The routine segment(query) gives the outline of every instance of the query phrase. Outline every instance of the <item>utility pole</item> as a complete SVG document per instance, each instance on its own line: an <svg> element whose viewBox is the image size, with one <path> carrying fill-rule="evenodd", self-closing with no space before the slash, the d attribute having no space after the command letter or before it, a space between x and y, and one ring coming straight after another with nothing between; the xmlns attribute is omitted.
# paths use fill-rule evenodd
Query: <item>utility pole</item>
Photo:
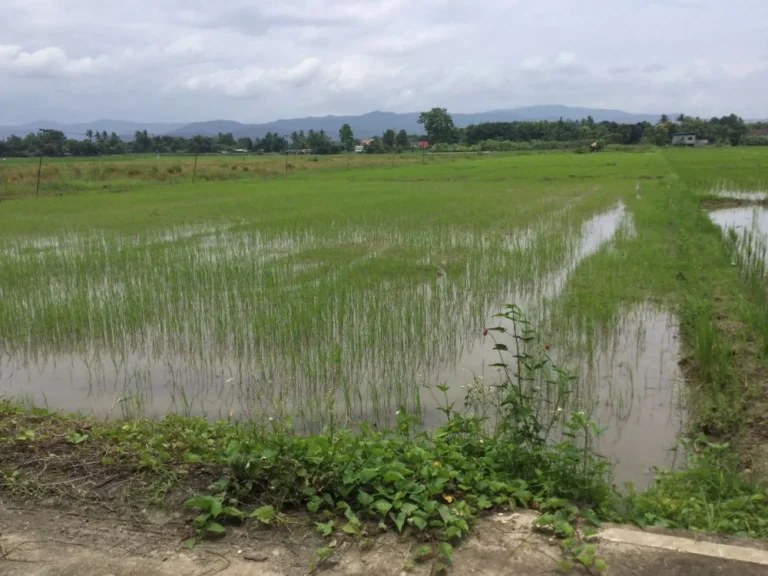
<svg viewBox="0 0 768 576"><path fill-rule="evenodd" d="M198 151L196 148L195 158L193 168L192 182L195 183L196 169L198 157Z"/></svg>

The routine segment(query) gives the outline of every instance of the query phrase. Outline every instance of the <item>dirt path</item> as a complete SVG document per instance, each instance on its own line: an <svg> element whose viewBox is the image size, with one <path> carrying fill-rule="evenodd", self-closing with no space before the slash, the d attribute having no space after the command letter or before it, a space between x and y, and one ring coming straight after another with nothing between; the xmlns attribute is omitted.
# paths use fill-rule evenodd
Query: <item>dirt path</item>
<svg viewBox="0 0 768 576"><path fill-rule="evenodd" d="M329 544L301 522L276 530L254 530L234 529L222 540L200 544L191 551L180 545L186 529L180 518L148 514L126 520L99 515L88 509L72 512L44 508L12 509L0 508L0 574L7 576L135 576L143 575L194 576L291 576L311 573L316 549ZM632 576L665 574L706 576L718 574L768 575L768 547L763 543L737 539L698 540L671 534L655 534L624 527L605 527L598 543L598 555L608 562L608 574ZM481 520L476 527L475 535L455 551L453 574L547 574L555 572L555 562L560 556L559 546L548 537L531 531L532 513L495 515ZM362 550L359 541L337 538L332 556L318 566L315 573L347 575L429 575L432 562L416 563L414 556L418 541L383 533L375 538L369 551Z"/></svg>

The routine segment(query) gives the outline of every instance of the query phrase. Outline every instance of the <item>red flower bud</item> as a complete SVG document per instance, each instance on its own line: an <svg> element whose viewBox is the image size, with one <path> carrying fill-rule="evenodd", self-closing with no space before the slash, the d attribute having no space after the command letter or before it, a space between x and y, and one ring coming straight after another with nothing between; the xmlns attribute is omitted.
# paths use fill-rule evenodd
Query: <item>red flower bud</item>
<svg viewBox="0 0 768 576"><path fill-rule="evenodd" d="M483 336L487 336L488 334L488 332L487 328L483 328L482 333Z"/></svg>

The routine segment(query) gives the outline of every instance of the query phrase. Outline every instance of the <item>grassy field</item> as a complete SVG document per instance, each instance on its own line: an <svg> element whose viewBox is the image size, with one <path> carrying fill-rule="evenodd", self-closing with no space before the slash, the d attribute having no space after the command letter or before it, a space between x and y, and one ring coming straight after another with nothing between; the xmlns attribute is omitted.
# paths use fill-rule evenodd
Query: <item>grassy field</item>
<svg viewBox="0 0 768 576"><path fill-rule="evenodd" d="M423 154L414 152L397 154L396 156L357 154L328 156L231 154L204 154L195 159L194 155L173 155L135 154L122 156L54 158L33 158L25 159L9 158L0 162L0 199L33 195L60 194L88 191L102 191L123 192L145 187L149 185L189 183L193 181L221 181L276 177L307 172L338 172L347 170L420 164L437 164L475 157L475 154ZM36 187L40 171L40 189Z"/></svg>
<svg viewBox="0 0 768 576"><path fill-rule="evenodd" d="M388 425L400 407L415 412L430 426L440 420L434 385L449 382L449 399L461 404L469 388L473 410L493 412L494 351L481 331L506 301L518 303L538 327L555 357L582 377L570 403L592 414L609 429L606 452L634 471L619 475L643 484L642 468L671 462L665 455L687 418L676 356L693 354L719 392L692 400L694 418L709 422L718 413L718 429L739 427L739 414L722 424L718 410L729 410L741 388L717 338L715 305L726 300L730 318L763 322L743 298L743 285L732 267L728 245L697 204L719 187L759 190L767 174L762 153L749 148L594 154L467 155L375 157L289 158L289 175L280 157L200 157L197 182L190 182L193 158L132 157L90 160L45 160L44 196L1 203L0 218L0 327L5 391L67 409L132 415L174 412L221 417L292 417L302 426L316 431L332 416L354 426L360 420ZM7 161L1 166L6 195L18 194L36 174L35 161ZM649 452L628 438L662 428ZM678 326L682 327L686 349L679 350ZM737 334L746 343L753 330Z"/></svg>
<svg viewBox="0 0 768 576"><path fill-rule="evenodd" d="M593 154L456 155L298 159L267 157L200 158L198 180L191 182L191 159L143 157L50 161L38 198L29 191L38 167L31 160L2 163L0 212L0 397L0 483L0 492L19 500L72 497L119 506L107 488L117 477L124 490L120 505L134 510L156 503L179 506L178 492L206 494L190 499L197 537L226 530L220 522L241 522L247 506L260 524L284 523L283 509L309 513L323 535L361 535L361 520L434 539L436 573L443 573L456 543L478 511L528 505L544 512L538 522L560 535L565 558L599 572L604 568L593 547L574 538L574 526L598 525L600 519L768 537L768 507L762 482L768 477L766 237L765 184L768 180L768 155L757 148L650 150ZM47 412L39 406L95 414L92 420ZM618 491L611 486L627 481L643 489ZM683 444L686 459L669 450ZM319 548L319 563L334 552Z"/></svg>

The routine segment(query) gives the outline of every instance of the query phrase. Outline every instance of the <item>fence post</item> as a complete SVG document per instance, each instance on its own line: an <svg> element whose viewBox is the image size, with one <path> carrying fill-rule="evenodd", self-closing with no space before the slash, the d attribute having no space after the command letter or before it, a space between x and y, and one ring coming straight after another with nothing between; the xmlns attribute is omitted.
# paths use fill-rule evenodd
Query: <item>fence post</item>
<svg viewBox="0 0 768 576"><path fill-rule="evenodd" d="M36 196L39 196L40 184L41 176L41 172L43 156L42 153L39 160L39 164L37 177L37 181Z"/></svg>
<svg viewBox="0 0 768 576"><path fill-rule="evenodd" d="M198 152L196 151L194 163L193 170L192 182L195 182L196 173L196 169L198 157Z"/></svg>

